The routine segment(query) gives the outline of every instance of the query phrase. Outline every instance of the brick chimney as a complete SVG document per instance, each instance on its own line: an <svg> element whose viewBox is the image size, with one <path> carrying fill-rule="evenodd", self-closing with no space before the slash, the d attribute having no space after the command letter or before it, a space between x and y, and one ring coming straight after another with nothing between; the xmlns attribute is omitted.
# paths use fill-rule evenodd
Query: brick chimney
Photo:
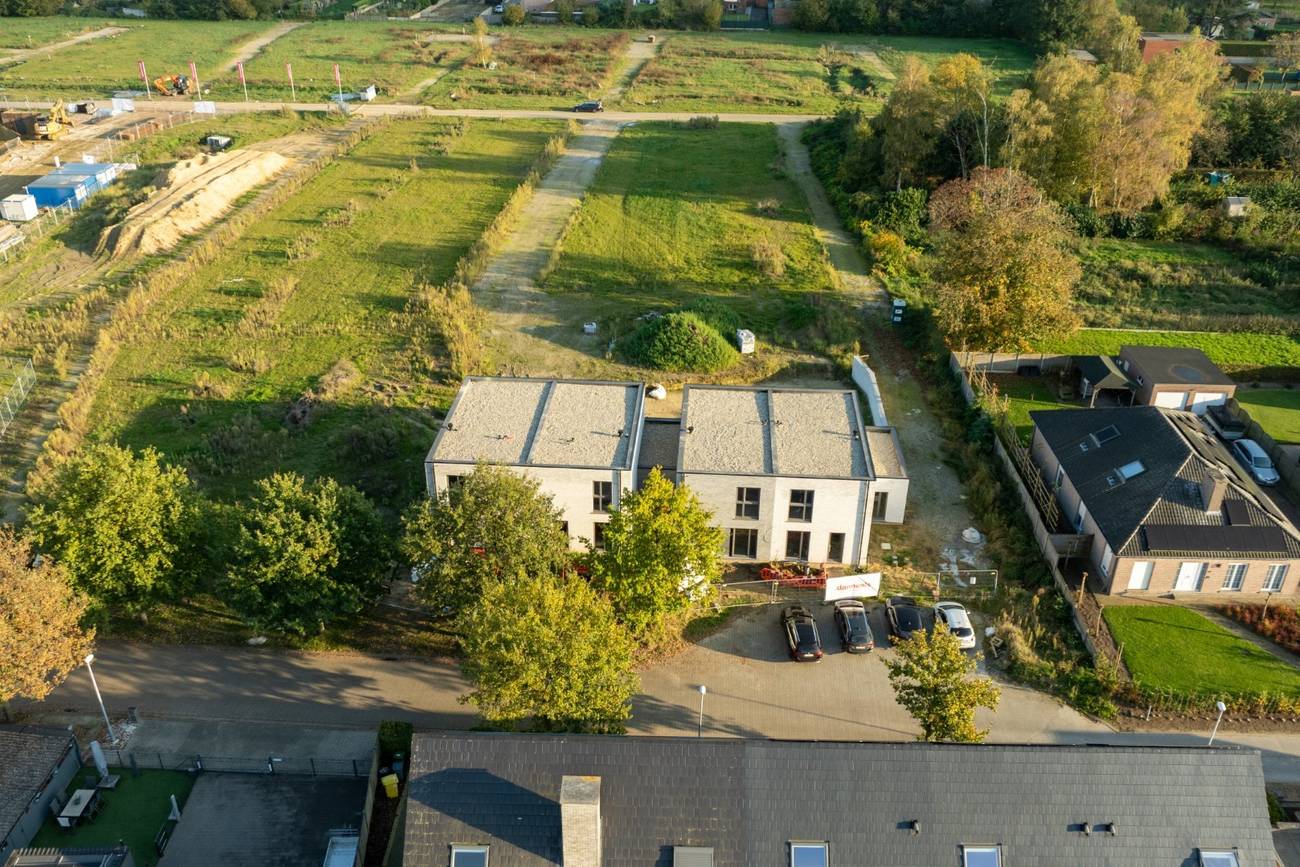
<svg viewBox="0 0 1300 867"><path fill-rule="evenodd" d="M1208 470L1206 478L1200 483L1201 498L1207 513L1212 514L1220 513L1227 487L1227 480L1219 470Z"/></svg>
<svg viewBox="0 0 1300 867"><path fill-rule="evenodd" d="M602 860L600 806L600 792L601 778L597 776L578 776L564 775L562 779L560 799L562 842L562 867L600 867Z"/></svg>

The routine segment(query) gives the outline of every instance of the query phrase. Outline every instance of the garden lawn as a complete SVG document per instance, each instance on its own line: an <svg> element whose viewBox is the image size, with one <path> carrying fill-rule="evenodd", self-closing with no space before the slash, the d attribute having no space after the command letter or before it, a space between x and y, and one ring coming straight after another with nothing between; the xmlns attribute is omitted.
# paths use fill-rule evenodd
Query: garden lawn
<svg viewBox="0 0 1300 867"><path fill-rule="evenodd" d="M1235 396L1238 402L1263 429L1271 437L1279 443L1300 443L1300 391L1285 389L1239 389Z"/></svg>
<svg viewBox="0 0 1300 867"><path fill-rule="evenodd" d="M1134 344L1161 346L1181 346L1199 348L1228 374L1239 381L1300 381L1300 339L1284 334L1153 331L1087 328L1078 330L1065 338L1040 341L1035 347L1035 351L1066 354L1118 354L1121 345Z"/></svg>
<svg viewBox="0 0 1300 867"><path fill-rule="evenodd" d="M63 41L74 37L81 33L119 25L114 21L98 18L56 16L31 18L15 17L5 17L0 24L0 49L23 49ZM4 55L0 54L0 63Z"/></svg>
<svg viewBox="0 0 1300 867"><path fill-rule="evenodd" d="M683 124L645 123L626 128L614 143L560 245L561 254L543 285L548 291L569 297L615 333L631 328L631 319L647 311L704 305L713 321L728 320L755 331L761 341L790 346L798 339L816 340L809 332L833 286L801 192L770 167L778 159L775 127L724 124L712 129L686 129ZM781 278L765 277L754 262L755 247L764 241L783 250L786 271Z"/></svg>
<svg viewBox="0 0 1300 867"><path fill-rule="evenodd" d="M854 41L875 49L881 60L897 74L901 71L905 54L917 55L927 66L933 66L952 54L969 53L981 59L994 73L994 94L1003 98L1018 88L1023 87L1035 63L1035 53L1026 45L1017 41L998 39L971 39L918 36L874 36Z"/></svg>
<svg viewBox="0 0 1300 867"><path fill-rule="evenodd" d="M175 794L177 802L183 809L196 777L183 771L142 770L134 777L128 769L117 769L120 779L117 789L100 792L105 805L99 816L92 822L82 824L71 831L59 828L50 816L30 844L34 848L65 848L110 847L121 841L127 844L138 867L152 867L159 862L153 840L170 815L170 796ZM82 786L82 771L69 786L68 793Z"/></svg>
<svg viewBox="0 0 1300 867"><path fill-rule="evenodd" d="M1084 401L1064 401L1059 399L1057 391L1058 380L1054 373L1038 377L1024 377L1017 375L998 375L990 377L990 382L996 385L999 394L1008 399L1008 417L1022 442L1027 445L1032 441L1033 423L1029 415L1031 411L1081 408L1087 405Z"/></svg>
<svg viewBox="0 0 1300 867"><path fill-rule="evenodd" d="M1232 633L1193 610L1175 605L1112 605L1104 608L1104 616L1117 643L1122 644L1124 661L1135 681L1149 688L1166 689L1185 694L1231 693L1237 695L1255 693L1300 695L1300 670Z"/></svg>
<svg viewBox="0 0 1300 867"><path fill-rule="evenodd" d="M466 61L425 91L421 101L438 107L566 109L583 100L598 98L612 84L612 77L625 51L630 36L624 31L598 32L569 28L510 28L493 32L498 39L493 48L492 60L497 66L493 70ZM467 46L454 46L465 51Z"/></svg>
<svg viewBox="0 0 1300 867"><path fill-rule="evenodd" d="M553 121L395 121L328 166L287 201L256 222L218 258L178 284L150 316L155 331L123 347L93 405L94 438L119 440L134 447L155 446L170 460L184 464L207 491L221 499L248 495L252 481L279 471L332 476L362 488L386 508L400 508L424 487L418 465L434 436L429 407L445 404L452 388L428 368L441 360L441 346L419 344L406 332L403 312L417 282L440 284L451 277L456 263L494 218L561 124Z"/></svg>
<svg viewBox="0 0 1300 867"><path fill-rule="evenodd" d="M1161 241L1098 239L1079 242L1084 272L1076 297L1088 326L1205 327L1207 317L1213 328L1218 321L1235 325L1243 316L1260 315L1300 317L1292 299L1300 288L1289 275L1263 274L1232 252L1210 245Z"/></svg>
<svg viewBox="0 0 1300 867"><path fill-rule="evenodd" d="M465 44L428 41L441 30L421 22L365 21L317 21L298 28L273 41L244 65L250 97L255 100L290 100L292 93L284 66L292 64L297 97L304 101L324 101L338 92L333 77L333 64L338 63L344 92L356 92L373 83L381 99L415 101L421 83L446 72L467 55ZM236 74L227 74L213 92L218 99L242 99L243 92Z"/></svg>
<svg viewBox="0 0 1300 867"><path fill-rule="evenodd" d="M149 21L128 23L124 18L119 25L129 28L129 32L82 43L11 66L0 67L0 85L19 98L49 96L100 98L110 96L114 91L143 88L136 62L144 59L150 80L166 74L187 74L190 60L196 63L202 87L217 84L223 69L235 58L240 46L271 26L272 22L240 21ZM188 105L188 99L172 99L180 107Z"/></svg>

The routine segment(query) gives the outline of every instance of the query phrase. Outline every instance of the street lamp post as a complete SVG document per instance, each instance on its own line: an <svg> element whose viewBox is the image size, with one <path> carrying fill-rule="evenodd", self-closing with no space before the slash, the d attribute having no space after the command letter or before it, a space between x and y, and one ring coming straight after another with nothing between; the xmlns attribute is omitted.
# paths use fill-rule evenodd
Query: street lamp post
<svg viewBox="0 0 1300 867"><path fill-rule="evenodd" d="M97 699L107 728L108 740L110 744L116 742L111 722L108 715L93 671L92 664L95 658L93 652L84 658L94 691Z"/></svg>
<svg viewBox="0 0 1300 867"><path fill-rule="evenodd" d="M707 687L702 684L698 686L698 690L700 697L700 706L698 722L697 737L702 738L702 729L704 709L704 702L707 691Z"/></svg>
<svg viewBox="0 0 1300 867"><path fill-rule="evenodd" d="M1212 746L1221 722L1223 716L1226 710L1225 702L1219 701L1215 703L1218 714L1214 728L1207 744L1207 746Z"/></svg>

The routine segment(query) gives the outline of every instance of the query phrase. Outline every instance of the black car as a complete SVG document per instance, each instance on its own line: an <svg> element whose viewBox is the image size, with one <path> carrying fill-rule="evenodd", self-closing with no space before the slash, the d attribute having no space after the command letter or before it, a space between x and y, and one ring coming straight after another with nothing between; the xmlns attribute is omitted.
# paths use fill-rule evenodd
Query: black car
<svg viewBox="0 0 1300 867"><path fill-rule="evenodd" d="M915 600L905 597L893 597L887 602L886 611L890 634L902 640L909 639L915 633L924 629L924 624L921 607Z"/></svg>
<svg viewBox="0 0 1300 867"><path fill-rule="evenodd" d="M835 603L834 616L841 638L843 649L850 653L861 653L870 652L874 647L874 637L869 625L866 609L859 600L840 600Z"/></svg>
<svg viewBox="0 0 1300 867"><path fill-rule="evenodd" d="M783 609L781 620L790 654L795 661L818 661L824 656L815 620L809 611L804 606L790 606Z"/></svg>
<svg viewBox="0 0 1300 867"><path fill-rule="evenodd" d="M604 111L603 103L597 100L583 102L575 106L572 111L576 112L591 113Z"/></svg>

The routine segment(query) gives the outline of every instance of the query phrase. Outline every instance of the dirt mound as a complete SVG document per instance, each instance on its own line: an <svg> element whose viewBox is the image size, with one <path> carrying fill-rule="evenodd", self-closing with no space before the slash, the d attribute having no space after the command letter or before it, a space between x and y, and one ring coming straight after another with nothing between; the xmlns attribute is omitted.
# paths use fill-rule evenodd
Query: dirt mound
<svg viewBox="0 0 1300 867"><path fill-rule="evenodd" d="M135 252L147 255L163 252L218 219L243 194L274 177L288 167L292 161L275 152L263 150L237 150L216 155L205 155L181 162L159 177L155 184L160 190L159 194L131 209L121 223L106 230L100 241L100 247L119 257Z"/></svg>

